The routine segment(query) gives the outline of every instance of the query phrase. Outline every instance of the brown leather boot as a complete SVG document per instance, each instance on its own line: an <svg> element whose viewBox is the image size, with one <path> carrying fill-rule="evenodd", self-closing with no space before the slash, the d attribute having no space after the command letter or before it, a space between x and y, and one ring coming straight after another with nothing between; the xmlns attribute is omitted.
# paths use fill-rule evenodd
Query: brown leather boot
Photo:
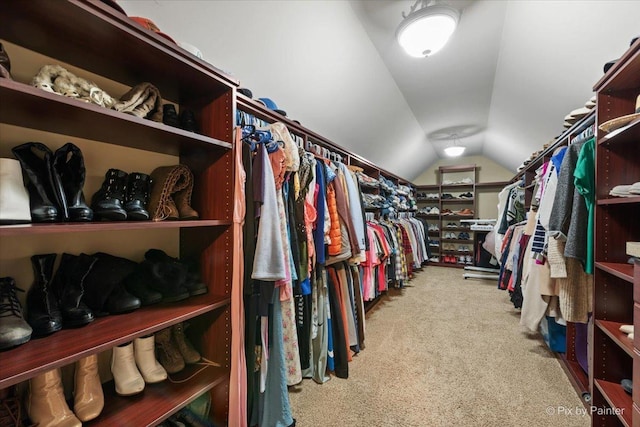
<svg viewBox="0 0 640 427"><path fill-rule="evenodd" d="M74 412L82 422L84 422L97 418L100 414L104 406L104 398L103 391L98 371L98 356L95 354L79 360L76 364L75 371Z"/></svg>
<svg viewBox="0 0 640 427"><path fill-rule="evenodd" d="M82 423L69 408L66 402L59 369L54 369L34 377L29 380L29 387L26 405L26 409L31 422L39 427L81 427Z"/></svg>
<svg viewBox="0 0 640 427"><path fill-rule="evenodd" d="M194 220L199 218L198 212L193 209L190 205L191 201L192 183L190 187L184 190L178 192L173 195L173 199L178 210L179 214L180 220Z"/></svg>
<svg viewBox="0 0 640 427"><path fill-rule="evenodd" d="M167 328L155 333L155 342L158 353L158 360L168 373L171 374L179 372L184 369L185 365L184 359L172 338L172 328Z"/></svg>
<svg viewBox="0 0 640 427"><path fill-rule="evenodd" d="M186 337L184 332L185 326L182 322L172 326L172 333L174 342L180 353L187 364L195 364L201 360L201 356L198 352L189 341Z"/></svg>

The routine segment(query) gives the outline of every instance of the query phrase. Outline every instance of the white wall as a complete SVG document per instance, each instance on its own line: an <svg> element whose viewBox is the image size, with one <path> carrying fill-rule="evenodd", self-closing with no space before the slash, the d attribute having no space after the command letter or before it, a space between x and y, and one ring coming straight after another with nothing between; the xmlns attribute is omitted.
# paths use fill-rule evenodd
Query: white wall
<svg viewBox="0 0 640 427"><path fill-rule="evenodd" d="M348 2L338 1L123 1L118 2L130 16L143 16L152 20L163 31L178 41L187 42L198 47L208 62L232 74L258 97L269 97L293 119L299 120L303 125L351 151L364 156L373 154L368 160L397 175L410 179L423 169L424 156L435 156L405 100ZM401 155L370 150L371 145L392 147L398 150L402 146Z"/></svg>

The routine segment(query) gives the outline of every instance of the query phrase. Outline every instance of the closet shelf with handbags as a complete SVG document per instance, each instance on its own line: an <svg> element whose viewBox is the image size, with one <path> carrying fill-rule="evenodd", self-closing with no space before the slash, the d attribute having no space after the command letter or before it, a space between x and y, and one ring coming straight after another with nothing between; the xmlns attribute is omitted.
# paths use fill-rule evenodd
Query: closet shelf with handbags
<svg viewBox="0 0 640 427"><path fill-rule="evenodd" d="M63 252L56 276L71 256L90 261L87 268L95 268L107 251L136 266L159 262L154 246L169 253L153 274L169 274L169 265L192 259L202 287L175 296L161 295L167 301L129 310L122 314L95 313L84 326L59 330L1 351L0 389L12 388L24 381L39 381L64 367L91 356L108 357L111 350L153 335L159 346L161 333L189 321L187 333L204 364L187 366L167 380L145 388L144 394L135 398L125 397L117 379L101 378L105 406L92 425L156 425L204 393L212 400L211 421L226 423L229 416L229 379L231 367L231 300L236 238L232 230L235 175L233 131L236 80L152 31L146 29L107 2L88 0L34 1L5 4L0 39L11 60L10 74L0 79L0 151L4 157L29 155L17 148L33 149L36 140L52 152L69 142L76 157L83 153L82 180L77 182L95 216L78 222L59 219L0 226L0 272L3 290L12 302L20 301L27 315L35 308L23 298L34 286L47 286L37 281L30 262L47 254ZM125 183L137 196L138 209L123 210ZM22 157L25 177L33 172ZM74 159L71 172L80 174ZM59 212L66 211L66 206L56 202ZM95 81L86 94L80 91ZM73 307L63 305L63 314ZM117 203L109 196L117 193Z"/></svg>

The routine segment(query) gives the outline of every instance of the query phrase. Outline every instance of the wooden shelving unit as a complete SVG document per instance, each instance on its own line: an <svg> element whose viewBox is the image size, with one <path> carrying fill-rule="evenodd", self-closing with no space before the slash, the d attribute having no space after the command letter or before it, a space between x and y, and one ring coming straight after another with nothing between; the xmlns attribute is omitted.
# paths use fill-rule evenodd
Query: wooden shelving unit
<svg viewBox="0 0 640 427"><path fill-rule="evenodd" d="M66 329L2 352L0 368L0 388L9 387L51 369L58 368L183 321L190 320L189 336L203 357L221 364L219 368L209 367L183 383L175 384L168 381L147 387L141 395L130 398L115 396L112 383L104 383L106 399L104 412L89 425L156 425L202 393L209 392L212 398L211 419L222 424L227 423L230 362L230 297L235 254L233 250L232 214L234 191L233 136L236 80L158 35L146 29L105 3L95 0L26 1L3 4L3 23L0 27L0 39L19 48L20 56L10 58L15 70L27 56L36 60L62 62L128 88L143 82L152 82L165 100L194 111L201 133L194 133L41 90L23 81L0 79L0 124L40 133L46 145L48 136L95 141L111 150L142 150L140 155L173 155L175 163L185 164L193 171L195 183L192 205L199 212L200 220L161 222L105 222L8 225L0 226L0 237L5 248L26 240L34 255L47 250L53 240L63 236L70 254L80 252L79 242L97 252L103 248L100 236L123 234L122 242L134 241L138 232L167 235L182 257L193 257L200 262L202 278L209 293L177 303L145 307L127 314L101 317L81 329ZM120 166L94 156L93 164L105 169ZM11 258L2 260L3 269L13 269ZM7 153L13 145L2 139L0 147ZM184 378L195 370L189 368L175 377ZM90 146L84 152L85 158L99 148ZM28 289L30 283L20 283L20 287Z"/></svg>
<svg viewBox="0 0 640 427"><path fill-rule="evenodd" d="M592 415L592 426L640 426L640 414L637 409L640 404L640 338L632 343L619 329L621 324L640 325L640 264L636 261L635 266L627 263L626 242L640 240L640 197L622 198L613 198L608 193L614 186L636 182L640 176L640 159L638 155L638 138L640 134L640 127L636 124L620 131L610 138L602 131L597 130L596 159L595 254L594 309L595 326L593 330L592 343L593 376L592 380L593 404L596 408L601 408L603 414ZM634 112L636 98L640 93L640 41L636 41L594 87L597 94L597 124ZM633 380L633 395L627 394L620 384L623 379Z"/></svg>

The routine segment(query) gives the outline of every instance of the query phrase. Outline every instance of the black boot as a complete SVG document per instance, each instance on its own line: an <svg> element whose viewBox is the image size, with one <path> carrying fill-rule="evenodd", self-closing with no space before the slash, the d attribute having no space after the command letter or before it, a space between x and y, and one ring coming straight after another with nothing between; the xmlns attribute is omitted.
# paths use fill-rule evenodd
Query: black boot
<svg viewBox="0 0 640 427"><path fill-rule="evenodd" d="M10 348L28 342L32 334L32 329L24 319L22 311L22 307L16 293L18 291L25 292L16 286L15 281L12 277L4 277L0 279L0 350Z"/></svg>
<svg viewBox="0 0 640 427"><path fill-rule="evenodd" d="M182 129L192 132L197 133L198 131L198 127L195 119L195 115L193 111L186 109L182 109L180 116L180 124Z"/></svg>
<svg viewBox="0 0 640 427"><path fill-rule="evenodd" d="M134 172L128 175L128 178L124 208L127 213L127 219L132 220L149 220L150 216L147 210L149 199L152 180L150 176L142 173Z"/></svg>
<svg viewBox="0 0 640 427"><path fill-rule="evenodd" d="M140 308L141 300L126 291L124 287L124 279L133 273L137 267L137 263L128 259L111 255L106 253L97 253L92 256L97 259L85 281L85 291L82 300L93 311L95 315L101 315L125 313Z"/></svg>
<svg viewBox="0 0 640 427"><path fill-rule="evenodd" d="M80 254L79 256L63 253L59 267L54 279L54 287L58 296L63 322L63 328L82 326L94 321L94 315L92 311L82 300L85 290L85 281L97 259L85 254Z"/></svg>
<svg viewBox="0 0 640 427"><path fill-rule="evenodd" d="M161 293L163 297L163 302L173 302L182 300L189 297L189 292L184 286L187 274L185 267L172 258L167 255L162 251L157 249L151 249L145 253L145 260L142 264L146 268L149 279L147 284L149 288Z"/></svg>
<svg viewBox="0 0 640 427"><path fill-rule="evenodd" d="M96 217L101 219L112 220L127 220L127 213L124 207L124 202L126 193L127 177L126 173L117 169L109 169L106 174L102 186L92 197L92 208Z"/></svg>
<svg viewBox="0 0 640 427"><path fill-rule="evenodd" d="M208 290L206 286L203 282L200 275L199 266L195 259L191 259L184 261L168 256L164 251L157 249L150 249L145 253L145 258L150 261L174 265L175 267L183 272L184 278L182 285L188 291L190 296L205 294Z"/></svg>
<svg viewBox="0 0 640 427"><path fill-rule="evenodd" d="M49 222L66 219L66 202L59 177L54 172L52 168L52 152L46 145L36 142L29 142L12 148L13 155L19 160L23 173L24 182L29 194L32 222Z"/></svg>
<svg viewBox="0 0 640 427"><path fill-rule="evenodd" d="M150 278L148 266L145 262L137 265L135 271L130 275L124 279L125 288L132 294L139 298L143 306L153 305L162 301L163 295L159 292L154 290L149 286Z"/></svg>
<svg viewBox="0 0 640 427"><path fill-rule="evenodd" d="M67 143L55 152L53 158L53 170L57 173L61 180L67 204L68 213L70 221L91 221L93 218L93 211L87 206L83 192L83 187L85 182L86 172L82 153L78 147L71 143Z"/></svg>
<svg viewBox="0 0 640 427"><path fill-rule="evenodd" d="M34 272L34 282L27 294L26 302L27 310L27 321L33 329L33 336L45 336L62 329L62 318L57 299L52 284L53 272L56 254L33 255L31 259Z"/></svg>
<svg viewBox="0 0 640 427"><path fill-rule="evenodd" d="M172 104L163 104L163 123L173 127L180 128L180 121L174 105Z"/></svg>

